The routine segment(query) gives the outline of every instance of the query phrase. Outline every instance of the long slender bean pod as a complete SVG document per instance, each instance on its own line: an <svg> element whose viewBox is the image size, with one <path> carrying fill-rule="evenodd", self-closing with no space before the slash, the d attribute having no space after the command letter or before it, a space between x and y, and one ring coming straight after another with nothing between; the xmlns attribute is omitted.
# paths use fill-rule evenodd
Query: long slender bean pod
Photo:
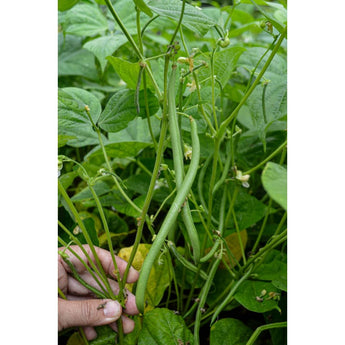
<svg viewBox="0 0 345 345"><path fill-rule="evenodd" d="M192 132L191 130L192 136L193 154L189 168L182 185L176 196L166 217L155 239L149 252L144 261L137 285L136 294L136 301L139 311L143 313L145 304L145 294L147 283L152 266L160 251L166 237L177 218L179 211L194 181L198 169L200 154L200 145L198 136L196 123L192 117L190 117Z"/></svg>
<svg viewBox="0 0 345 345"><path fill-rule="evenodd" d="M175 245L172 241L168 241L167 246L168 244L168 247L174 255L179 262L185 267L189 270L200 275L204 280L207 280L208 276L205 272L199 269L186 259L185 258L184 256L179 253Z"/></svg>
<svg viewBox="0 0 345 345"><path fill-rule="evenodd" d="M175 92L176 65L173 65L168 89L168 106L169 128L171 136L171 141L173 153L173 158L176 181L177 191L180 189L183 182L184 176L184 170L182 146L181 145L182 142L179 129L178 121L176 113ZM182 213L182 217L187 230L193 251L193 257L196 264L200 258L200 243L197 231L194 224L189 207L188 198L183 206Z"/></svg>

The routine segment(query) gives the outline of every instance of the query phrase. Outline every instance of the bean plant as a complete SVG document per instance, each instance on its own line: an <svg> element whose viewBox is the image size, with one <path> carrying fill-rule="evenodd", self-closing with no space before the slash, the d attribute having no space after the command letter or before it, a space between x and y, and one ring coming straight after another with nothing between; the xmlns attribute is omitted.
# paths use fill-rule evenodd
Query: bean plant
<svg viewBox="0 0 345 345"><path fill-rule="evenodd" d="M119 319L117 334L107 326L96 327L97 339L88 342L81 329L69 329L59 333L59 344L195 344L238 344L242 345L265 344L281 345L286 343L287 257L287 198L286 187L287 127L286 42L287 36L286 1L240 0L216 2L176 0L59 0L58 33L58 152L59 172L58 253L69 266L74 277L97 297L115 299L124 306L127 288L134 293L140 314L133 317L136 326L133 332L125 335ZM80 246L91 264L83 263L98 284L98 288L90 287L75 271L66 250L73 254L72 244ZM110 251L120 289L119 294L114 296L94 247L101 247ZM130 265L141 272L136 284L125 284ZM116 254L128 262L127 270L121 279L116 268ZM93 264L84 248L88 244L95 259Z"/></svg>

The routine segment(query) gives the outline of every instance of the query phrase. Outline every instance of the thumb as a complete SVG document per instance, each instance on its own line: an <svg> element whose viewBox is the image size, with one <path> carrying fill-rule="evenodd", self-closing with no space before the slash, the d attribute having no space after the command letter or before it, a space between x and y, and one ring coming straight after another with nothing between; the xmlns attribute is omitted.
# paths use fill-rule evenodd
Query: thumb
<svg viewBox="0 0 345 345"><path fill-rule="evenodd" d="M68 327L81 326L97 326L111 323L117 320L122 315L122 308L119 302L108 299L79 300L69 301L59 298L58 307L58 327L59 331Z"/></svg>

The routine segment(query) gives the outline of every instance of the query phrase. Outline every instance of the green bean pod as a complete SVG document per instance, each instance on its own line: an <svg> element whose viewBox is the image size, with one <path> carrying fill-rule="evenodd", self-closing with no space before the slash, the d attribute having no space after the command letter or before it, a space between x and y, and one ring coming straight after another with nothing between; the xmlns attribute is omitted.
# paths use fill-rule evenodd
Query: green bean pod
<svg viewBox="0 0 345 345"><path fill-rule="evenodd" d="M208 276L203 270L199 269L186 259L185 258L184 256L179 253L175 245L172 241L168 241L168 243L167 243L169 248L176 258L181 264L189 270L195 273L201 275L199 276L205 280L207 280Z"/></svg>
<svg viewBox="0 0 345 345"><path fill-rule="evenodd" d="M169 232L177 218L178 214L193 183L197 172L200 156L200 145L198 136L196 123L192 117L190 116L193 151L191 162L187 173L183 182L175 198L155 239L150 250L145 259L141 271L136 290L136 303L139 310L142 314L144 312L145 300L145 293L148 280L151 269Z"/></svg>
<svg viewBox="0 0 345 345"><path fill-rule="evenodd" d="M182 144L176 111L175 91L176 65L173 65L168 90L168 108L169 128L173 153L173 158L177 190L180 190L184 177L184 170ZM194 224L189 206L188 200L187 199L182 209L182 218L186 227L193 251L194 262L198 263L200 259L200 243L198 234Z"/></svg>

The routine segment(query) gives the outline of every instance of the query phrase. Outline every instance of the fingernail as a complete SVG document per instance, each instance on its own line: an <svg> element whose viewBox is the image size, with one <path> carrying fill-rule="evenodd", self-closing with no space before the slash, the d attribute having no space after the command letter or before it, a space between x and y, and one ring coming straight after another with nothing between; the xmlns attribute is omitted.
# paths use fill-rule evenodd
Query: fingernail
<svg viewBox="0 0 345 345"><path fill-rule="evenodd" d="M105 306L103 310L104 311L104 315L108 318L118 318L121 313L121 307L119 303L115 301L108 301Z"/></svg>

